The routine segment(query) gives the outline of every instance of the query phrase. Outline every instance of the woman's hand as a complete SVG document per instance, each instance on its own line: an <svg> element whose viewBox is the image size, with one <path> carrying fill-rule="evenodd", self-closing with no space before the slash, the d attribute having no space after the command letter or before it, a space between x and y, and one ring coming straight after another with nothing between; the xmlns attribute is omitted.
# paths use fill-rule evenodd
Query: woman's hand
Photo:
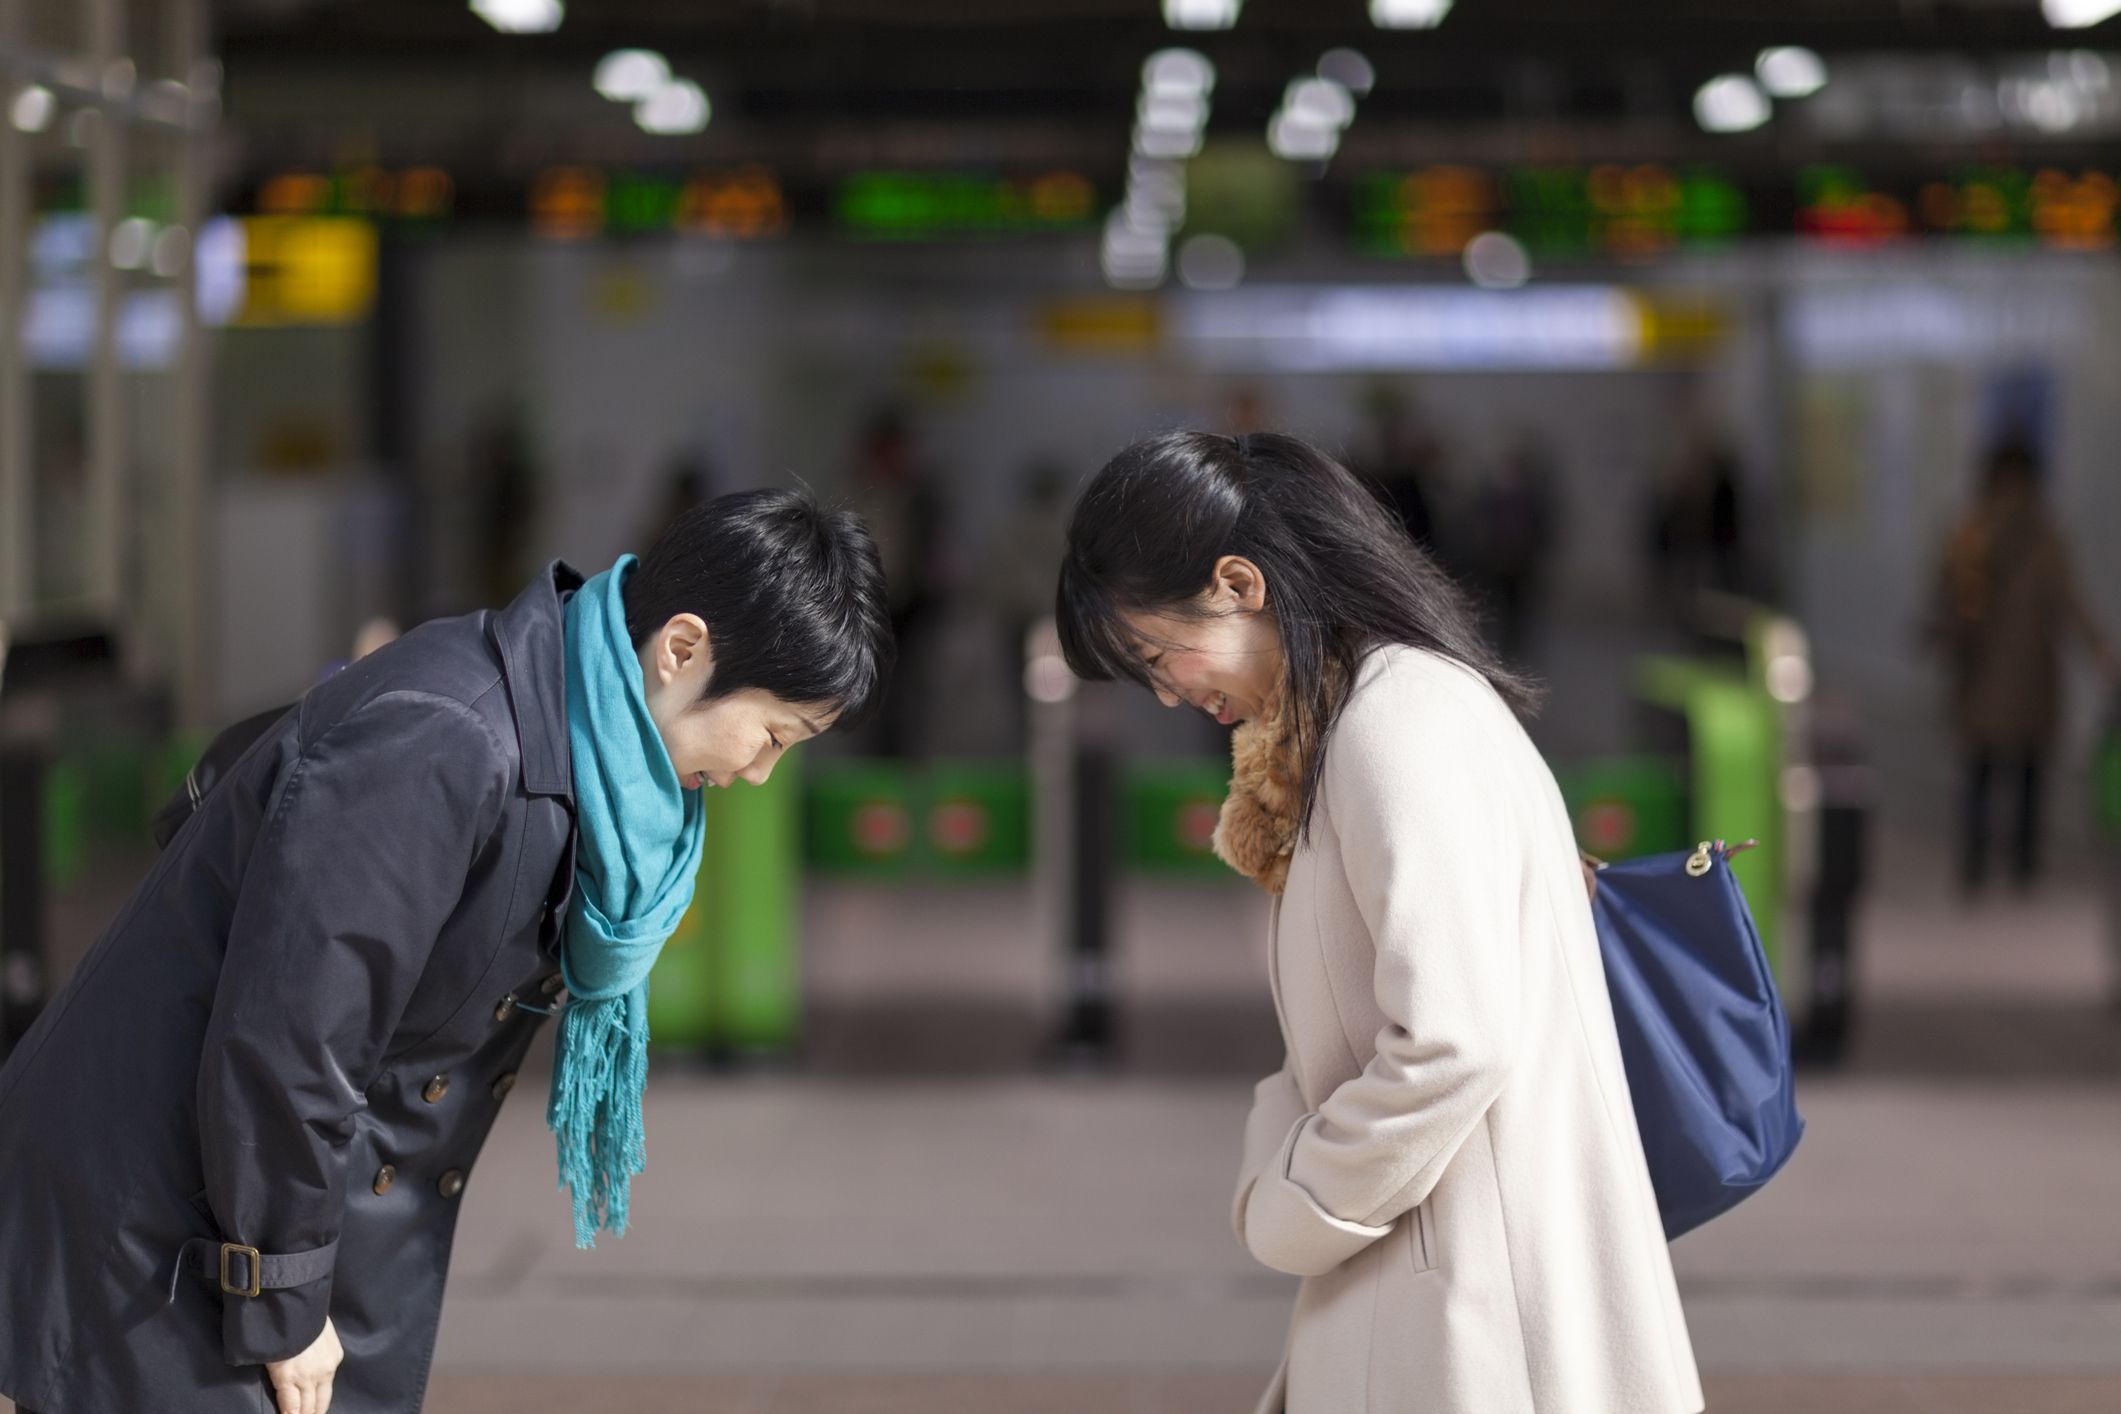
<svg viewBox="0 0 2121 1414"><path fill-rule="evenodd" d="M328 1316L322 1332L308 1349L290 1359L268 1363L266 1368L278 1401L280 1414L326 1414L330 1405L335 1372L343 1361L343 1349Z"/></svg>

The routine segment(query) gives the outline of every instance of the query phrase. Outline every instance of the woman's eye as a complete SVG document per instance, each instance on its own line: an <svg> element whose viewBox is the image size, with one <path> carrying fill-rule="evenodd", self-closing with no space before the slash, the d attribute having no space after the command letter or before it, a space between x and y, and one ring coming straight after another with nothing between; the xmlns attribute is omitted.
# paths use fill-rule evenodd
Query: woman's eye
<svg viewBox="0 0 2121 1414"><path fill-rule="evenodd" d="M774 750L780 750L784 748L778 737L769 731L769 740Z"/></svg>

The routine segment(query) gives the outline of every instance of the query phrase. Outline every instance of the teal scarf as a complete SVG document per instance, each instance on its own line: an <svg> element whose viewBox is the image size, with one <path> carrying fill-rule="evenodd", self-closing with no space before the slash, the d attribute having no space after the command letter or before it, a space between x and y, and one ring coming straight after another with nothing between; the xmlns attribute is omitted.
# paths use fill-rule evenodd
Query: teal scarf
<svg viewBox="0 0 2121 1414"><path fill-rule="evenodd" d="M622 1236L627 1227L630 1178L645 1168L642 1100L646 1077L648 976L657 956L689 907L704 845L702 793L684 791L648 709L642 668L626 628L621 585L637 562L630 554L587 582L567 604L565 619L565 689L578 832L576 886L563 934L562 967L570 997L561 1014L548 1122L557 1137L560 1185L571 1190L577 1246L591 1247L599 1227Z"/></svg>

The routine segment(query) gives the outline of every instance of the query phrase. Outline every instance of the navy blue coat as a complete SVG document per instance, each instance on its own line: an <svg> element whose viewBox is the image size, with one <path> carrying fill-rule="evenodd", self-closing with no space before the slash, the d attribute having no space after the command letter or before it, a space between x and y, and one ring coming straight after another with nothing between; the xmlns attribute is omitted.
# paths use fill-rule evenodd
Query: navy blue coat
<svg viewBox="0 0 2121 1414"><path fill-rule="evenodd" d="M563 602L582 581L555 563L506 610L432 622L318 685L214 787L0 1072L0 1391L45 1414L222 1414L273 1408L261 1364L304 1351L331 1317L347 1354L335 1385L334 1414L409 1414L422 1404L458 1209L482 1145L542 1017L559 1000L558 927L573 886L573 799L564 692ZM571 1222L565 1200L554 1198L555 1228Z"/></svg>

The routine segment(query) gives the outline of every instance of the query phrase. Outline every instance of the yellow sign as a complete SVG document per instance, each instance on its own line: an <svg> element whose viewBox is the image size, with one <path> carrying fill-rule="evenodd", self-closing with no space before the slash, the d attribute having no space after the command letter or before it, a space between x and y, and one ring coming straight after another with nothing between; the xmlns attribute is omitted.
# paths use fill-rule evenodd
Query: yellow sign
<svg viewBox="0 0 2121 1414"><path fill-rule="evenodd" d="M373 223L353 217L265 217L244 218L246 293L238 323L250 327L350 324L365 319L373 306L377 283L377 235Z"/></svg>
<svg viewBox="0 0 2121 1414"><path fill-rule="evenodd" d="M1035 322L1044 343L1051 348L1071 353L1124 355L1152 353L1160 344L1161 332L1158 304L1151 298L1138 295L1074 296L1050 301L1038 308Z"/></svg>

